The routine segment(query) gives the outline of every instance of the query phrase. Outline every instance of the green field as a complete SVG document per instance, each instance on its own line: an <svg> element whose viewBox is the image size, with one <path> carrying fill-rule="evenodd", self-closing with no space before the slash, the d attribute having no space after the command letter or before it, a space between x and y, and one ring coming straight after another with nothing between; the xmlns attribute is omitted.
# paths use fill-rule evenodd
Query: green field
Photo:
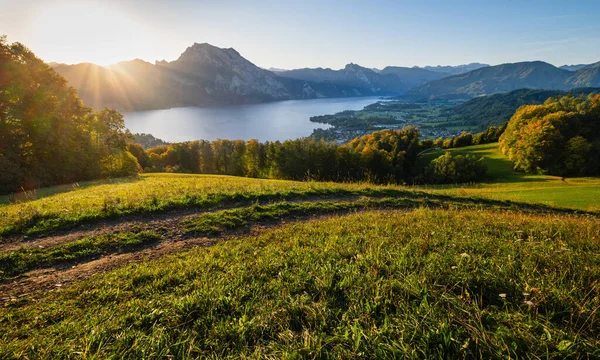
<svg viewBox="0 0 600 360"><path fill-rule="evenodd" d="M546 205L592 211L600 211L600 178L563 178L554 176L525 174L514 171L511 163L500 151L497 143L446 150L454 154L467 154L484 157L488 166L488 177L483 183L451 186L452 185L423 188L423 190L438 194L457 195L461 196L476 197L499 200L509 200L522 202L546 204ZM429 158L437 156L429 154Z"/></svg>
<svg viewBox="0 0 600 360"><path fill-rule="evenodd" d="M569 179L516 173L494 144L448 151L485 156L489 169L487 181L473 185L422 187L283 181L208 175L144 174L137 178L93 182L57 187L0 199L0 359L39 358L126 359L147 358L523 358L600 358L600 266L599 179Z"/></svg>
<svg viewBox="0 0 600 360"><path fill-rule="evenodd" d="M600 266L598 257L600 233L596 220L569 216L541 215L482 211L422 210L411 212L372 212L288 225L253 236L112 271L35 300L25 298L0 309L0 358L202 358L377 358L517 357L524 354L547 358L600 356L598 309Z"/></svg>

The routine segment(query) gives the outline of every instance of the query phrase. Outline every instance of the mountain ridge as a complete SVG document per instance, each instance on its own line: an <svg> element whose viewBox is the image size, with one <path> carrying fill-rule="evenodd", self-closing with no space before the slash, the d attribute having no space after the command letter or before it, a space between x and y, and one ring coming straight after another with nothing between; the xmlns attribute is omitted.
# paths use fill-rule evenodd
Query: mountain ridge
<svg viewBox="0 0 600 360"><path fill-rule="evenodd" d="M578 87L600 87L600 62L595 66L590 66L574 72L558 68L548 63L541 61L522 62L503 64L481 68L463 74L451 76L419 85L407 92L405 98L438 99L468 99L484 95L508 92L522 88L566 91Z"/></svg>
<svg viewBox="0 0 600 360"><path fill-rule="evenodd" d="M153 64L139 59L127 61L105 67L89 63L71 65L54 64L54 70L67 79L70 85L76 89L84 102L94 108L111 107L126 111L144 110L188 106L199 106L253 103L279 100L382 95L398 94L407 89L401 81L394 76L377 74L371 70L350 63L344 70L345 81L314 81L285 77L257 66L242 56L234 48L221 48L205 43L195 43L189 47L174 61L157 61Z"/></svg>

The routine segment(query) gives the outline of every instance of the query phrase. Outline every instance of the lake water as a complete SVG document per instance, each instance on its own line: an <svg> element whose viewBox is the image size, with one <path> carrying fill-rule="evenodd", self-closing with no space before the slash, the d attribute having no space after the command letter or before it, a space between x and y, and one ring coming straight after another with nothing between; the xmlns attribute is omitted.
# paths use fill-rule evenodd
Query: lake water
<svg viewBox="0 0 600 360"><path fill-rule="evenodd" d="M227 139L257 139L261 141L271 141L291 139L308 136L317 128L328 128L326 124L313 123L309 121L310 116L330 114L346 110L360 110L365 106L378 101L378 97L361 97L357 98L347 98L283 101L257 104L237 105L214 107L190 107L124 113L125 126L133 133L149 133L158 138L171 142L177 142L204 139L213 140L218 138Z"/></svg>

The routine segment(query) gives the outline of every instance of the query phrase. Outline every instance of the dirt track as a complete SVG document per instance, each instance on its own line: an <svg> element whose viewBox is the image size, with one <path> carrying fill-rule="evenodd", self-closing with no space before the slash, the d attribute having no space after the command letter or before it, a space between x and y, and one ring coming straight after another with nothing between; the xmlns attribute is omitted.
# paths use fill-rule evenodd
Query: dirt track
<svg viewBox="0 0 600 360"><path fill-rule="evenodd" d="M139 230L150 230L161 235L161 240L154 244L136 248L132 251L113 252L75 262L63 262L56 266L36 269L13 278L0 281L0 304L13 301L23 297L34 298L45 292L61 289L74 282L83 280L91 276L133 263L154 259L195 247L206 246L241 235L255 235L266 229L280 225L289 220L298 221L331 215L311 216L297 216L271 221L261 222L248 227L202 237L193 237L185 233L181 221L196 216L208 210L186 209L162 214L129 216L121 219L99 222L95 224L83 225L73 229L35 237L12 237L9 242L0 245L0 252L8 252L23 247L49 247L59 244L77 240L85 237ZM355 197L346 197L326 200L341 201L355 200Z"/></svg>

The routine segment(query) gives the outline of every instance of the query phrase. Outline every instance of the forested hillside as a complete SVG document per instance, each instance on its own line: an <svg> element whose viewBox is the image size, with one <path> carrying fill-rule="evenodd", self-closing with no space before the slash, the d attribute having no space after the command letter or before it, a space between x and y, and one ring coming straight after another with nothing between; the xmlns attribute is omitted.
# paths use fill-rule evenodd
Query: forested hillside
<svg viewBox="0 0 600 360"><path fill-rule="evenodd" d="M581 95L586 95L592 93L600 93L600 88L577 88L569 91L551 90L521 89L506 93L477 97L459 105L454 106L446 110L444 114L449 120L458 122L464 125L470 125L477 126L482 129L492 126L499 126L509 121L512 116L519 107L523 105L532 105L544 103L548 98L562 96L569 94L576 96Z"/></svg>

